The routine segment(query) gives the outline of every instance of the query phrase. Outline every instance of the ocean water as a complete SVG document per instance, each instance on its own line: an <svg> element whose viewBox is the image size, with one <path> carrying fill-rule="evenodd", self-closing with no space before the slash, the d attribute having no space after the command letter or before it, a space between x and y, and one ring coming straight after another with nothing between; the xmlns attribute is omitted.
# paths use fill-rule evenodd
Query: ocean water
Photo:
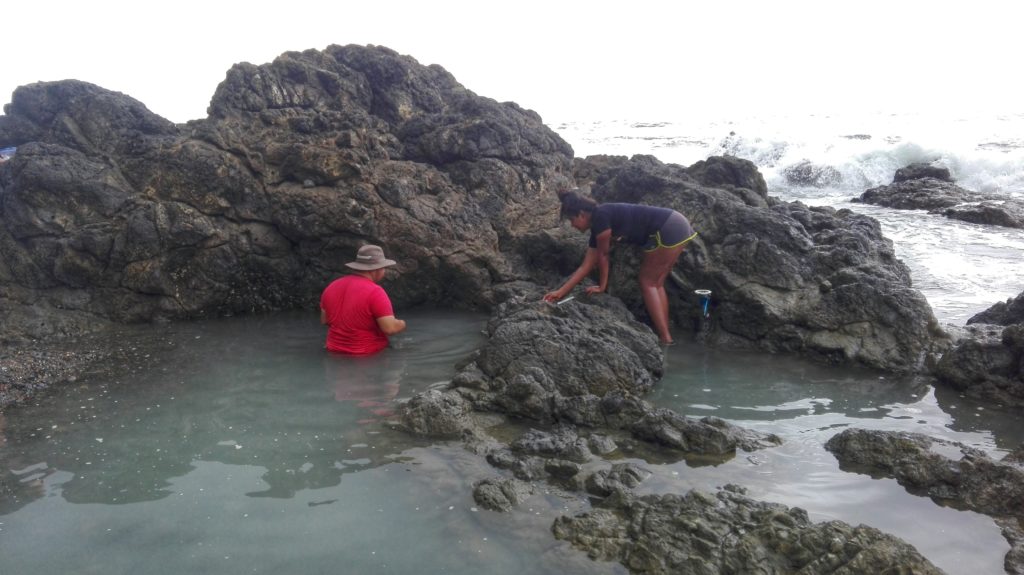
<svg viewBox="0 0 1024 575"><path fill-rule="evenodd" d="M1024 230L970 224L919 211L895 210L850 202L869 188L891 183L896 169L917 161L948 167L958 186L994 196L1024 198L1024 114L937 116L922 114L882 114L733 117L718 120L699 117L676 120L630 120L550 122L549 126L569 142L579 157L597 154L621 155L650 154L665 162L688 166L711 155L732 155L753 161L765 177L770 194L781 199L854 210L878 218L901 259L910 267L915 285L927 297L940 321L961 325L974 314L1024 291ZM786 175L803 165L813 177L797 182Z"/></svg>

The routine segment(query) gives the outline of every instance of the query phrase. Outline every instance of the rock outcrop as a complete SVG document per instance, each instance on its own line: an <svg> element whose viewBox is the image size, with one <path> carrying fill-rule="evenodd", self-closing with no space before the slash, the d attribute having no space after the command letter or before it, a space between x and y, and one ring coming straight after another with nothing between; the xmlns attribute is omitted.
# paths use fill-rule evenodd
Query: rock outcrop
<svg viewBox="0 0 1024 575"><path fill-rule="evenodd" d="M869 189L851 201L901 209L917 209L972 223L1017 228L1024 227L1024 202L1014 198L989 196L965 189L955 184L947 168L918 163L897 170L892 184Z"/></svg>
<svg viewBox="0 0 1024 575"><path fill-rule="evenodd" d="M987 324L974 324L962 328L948 327L952 337L952 344L933 365L932 372L939 381L969 396L993 402L1001 406L1015 408L1024 407L1024 324L1013 324L1005 327Z"/></svg>
<svg viewBox="0 0 1024 575"><path fill-rule="evenodd" d="M379 243L400 262L390 292L398 305L488 306L493 285L523 277L524 237L555 223L556 205L535 199L567 184L572 151L568 144L545 126L535 112L475 95L438 66L427 67L383 47L333 46L323 51L290 52L263 66L236 64L212 97L209 118L176 127L130 97L75 80L19 87L0 119L0 143L19 146L16 156L0 166L0 296L4 340L80 333L107 323L176 319L312 306L323 285L342 271L361 243Z"/></svg>
<svg viewBox="0 0 1024 575"><path fill-rule="evenodd" d="M966 323L969 325L979 323L1006 326L1014 324L1024 324L1024 292L1015 297L1007 299L1005 302L999 302L987 309L969 318Z"/></svg>
<svg viewBox="0 0 1024 575"><path fill-rule="evenodd" d="M843 178L842 173L832 166L815 164L809 161L804 161L788 166L783 170L783 175L788 183L795 186L820 188L842 184Z"/></svg>
<svg viewBox="0 0 1024 575"><path fill-rule="evenodd" d="M696 420L654 407L642 399L662 374L663 356L653 331L635 320L619 301L604 294L559 305L541 302L542 290L521 285L519 292L497 308L486 329L488 338L484 346L458 371L450 383L414 396L401 410L401 426L416 434L439 436L478 436L474 413L491 413L548 426L559 424L572 426L570 439L531 440L514 451L530 455L558 454L561 459L587 459L590 447L568 448L587 436L574 431L578 428L599 433L624 432L630 437L686 452L726 455L738 449L752 450L777 443L777 438L744 430L713 417ZM525 448L542 443L561 448Z"/></svg>
<svg viewBox="0 0 1024 575"><path fill-rule="evenodd" d="M813 524L803 510L749 499L737 486L727 486L714 495L694 490L684 495L650 495L638 497L626 493L604 499L592 512L556 520L552 528L556 538L567 540L594 559L619 561L632 573L644 574L697 573L791 573L814 574L895 573L938 574L943 573L907 543L868 526L854 527L840 521Z"/></svg>
<svg viewBox="0 0 1024 575"><path fill-rule="evenodd" d="M843 469L894 478L910 492L928 496L940 503L989 515L997 519L1012 548L1006 559L1006 570L1010 573L1024 573L1024 539L1021 528L1024 517L1024 448L1019 448L1000 461L994 460L982 451L960 444L913 433L848 429L830 438L825 447L835 455Z"/></svg>
<svg viewBox="0 0 1024 575"><path fill-rule="evenodd" d="M1015 408L1024 407L1024 293L1004 302L997 303L990 308L971 317L965 327L946 326L951 338L951 346L932 364L932 372L939 381L969 396L993 402L1002 406Z"/></svg>
<svg viewBox="0 0 1024 575"><path fill-rule="evenodd" d="M782 202L768 196L765 182L751 162L730 157L712 157L687 168L663 163L646 155L630 159L602 157L599 164L577 159L575 172L587 175L594 197L603 202L620 201L665 205L686 214L699 234L676 266L676 286L670 286L671 313L677 325L698 326L703 316L694 289L710 289L713 295L709 342L780 352L796 353L826 361L898 370L914 369L938 330L929 304L911 284L909 269L896 258L891 242L883 237L878 221L851 211ZM634 251L615 249L609 290L641 315L643 309L634 274L640 256Z"/></svg>

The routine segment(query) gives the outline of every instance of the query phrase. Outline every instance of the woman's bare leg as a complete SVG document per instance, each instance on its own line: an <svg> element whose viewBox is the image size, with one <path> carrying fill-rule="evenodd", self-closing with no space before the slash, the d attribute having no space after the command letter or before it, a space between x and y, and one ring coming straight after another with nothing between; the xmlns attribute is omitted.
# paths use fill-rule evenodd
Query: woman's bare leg
<svg viewBox="0 0 1024 575"><path fill-rule="evenodd" d="M669 308L667 295L664 284L675 263L686 246L682 245L674 248L661 248L645 253L639 272L639 280L641 293L647 310L661 343L669 343L673 341L669 328Z"/></svg>

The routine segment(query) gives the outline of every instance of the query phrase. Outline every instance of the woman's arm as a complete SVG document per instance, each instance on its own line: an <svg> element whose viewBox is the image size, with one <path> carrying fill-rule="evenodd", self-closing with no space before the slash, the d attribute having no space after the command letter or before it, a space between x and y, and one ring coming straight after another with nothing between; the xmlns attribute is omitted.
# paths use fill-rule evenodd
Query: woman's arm
<svg viewBox="0 0 1024 575"><path fill-rule="evenodd" d="M596 263L599 273L599 285L588 287L586 293L590 294L595 293L602 293L607 290L609 275L609 256L612 231L609 229L598 234L596 238L597 247L595 248L596 254Z"/></svg>
<svg viewBox="0 0 1024 575"><path fill-rule="evenodd" d="M546 301L553 301L562 299L567 294L590 273L598 262L598 252L597 248L588 248L586 254L582 263L567 281L558 289L545 295L543 299Z"/></svg>

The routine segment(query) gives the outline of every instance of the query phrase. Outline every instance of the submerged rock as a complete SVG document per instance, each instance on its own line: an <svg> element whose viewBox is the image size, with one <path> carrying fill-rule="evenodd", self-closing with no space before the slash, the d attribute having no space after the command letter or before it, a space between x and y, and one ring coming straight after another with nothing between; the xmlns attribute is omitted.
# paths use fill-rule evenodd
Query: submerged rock
<svg viewBox="0 0 1024 575"><path fill-rule="evenodd" d="M834 454L844 469L881 474L892 477L912 492L929 496L943 503L995 516L1024 516L1024 467L1018 463L994 461L982 451L958 443L932 438L922 434L902 432L855 429L848 429L830 438L825 448ZM948 456L955 453L959 457L953 458Z"/></svg>
<svg viewBox="0 0 1024 575"><path fill-rule="evenodd" d="M848 429L830 438L825 447L835 455L843 469L894 478L910 492L931 497L939 503L982 513L995 517L1012 548L1004 560L1007 573L1024 573L1024 530L1020 527L1024 518L1024 445L1000 461L992 459L982 451L960 444L913 433L854 429Z"/></svg>
<svg viewBox="0 0 1024 575"><path fill-rule="evenodd" d="M802 509L748 499L739 488L729 486L713 495L694 490L684 495L651 495L640 497L624 494L606 499L589 513L557 519L552 528L556 538L566 540L595 559L621 562L631 573L658 574L681 573L764 573L773 574L796 573L816 574L893 573L940 574L939 570L907 543L871 527L850 525L836 520L814 525Z"/></svg>
<svg viewBox="0 0 1024 575"><path fill-rule="evenodd" d="M534 488L525 482L509 478L487 478L475 483L473 493L474 501L483 508L491 511L508 512L530 496L534 492Z"/></svg>

